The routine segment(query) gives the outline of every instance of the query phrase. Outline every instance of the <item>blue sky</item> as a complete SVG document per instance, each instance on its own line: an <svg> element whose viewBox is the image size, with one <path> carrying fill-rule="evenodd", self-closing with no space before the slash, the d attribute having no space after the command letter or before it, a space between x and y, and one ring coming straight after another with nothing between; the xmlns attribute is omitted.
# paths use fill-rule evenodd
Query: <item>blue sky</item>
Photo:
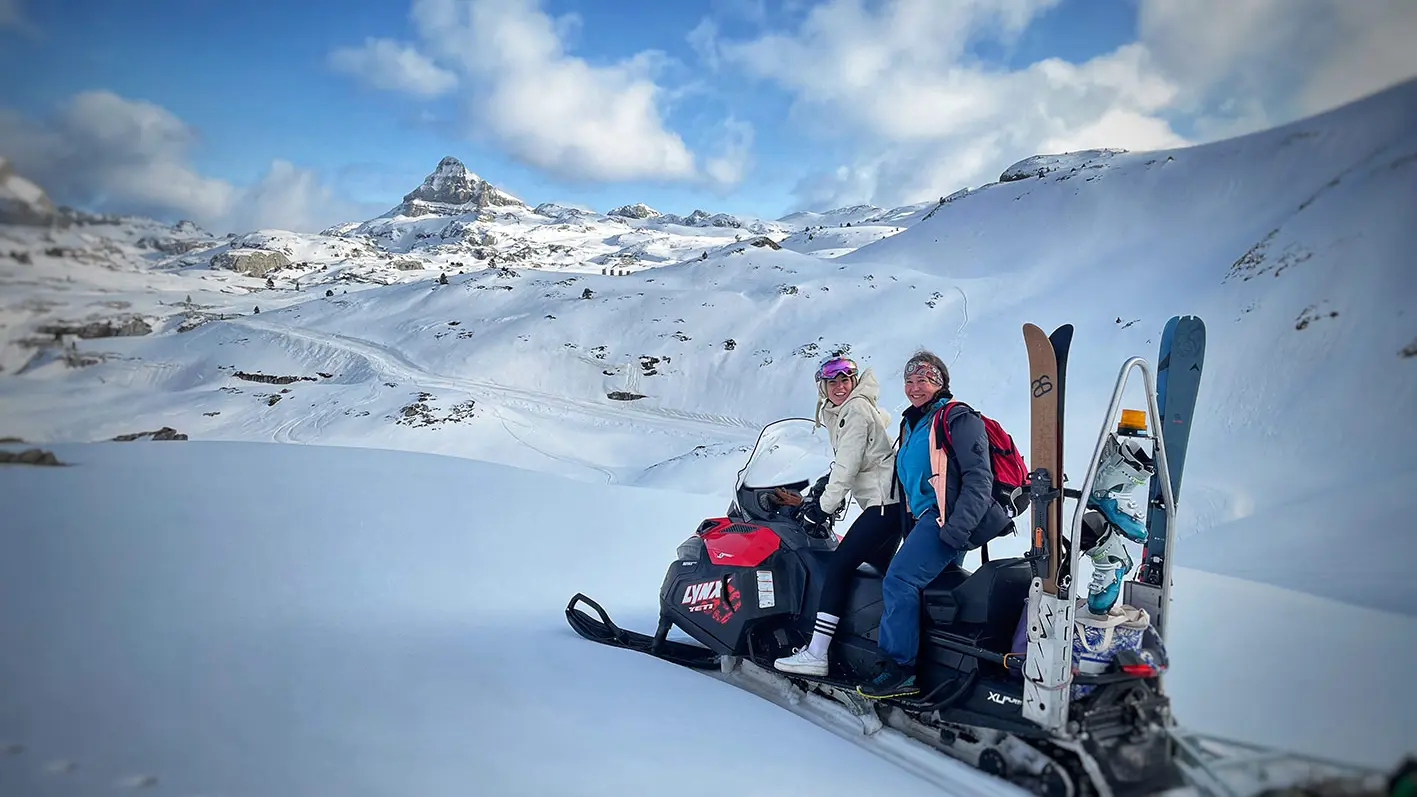
<svg viewBox="0 0 1417 797"><path fill-rule="evenodd" d="M859 202L896 205L991 181L1009 163L1041 151L1101 146L1141 149L1177 146L1279 123L1412 73L1411 57L1312 97L1345 53L1322 35L1346 14L1340 1L1302 0L1313 23L1287 39L1266 32L1232 44L1236 25L1273 30L1256 0L1248 17L1232 20L1219 0L1186 0L1197 13L1179 15L1159 0L983 0L964 5L938 0L460 0L310 0L303 2L172 0L115 3L110 0L0 0L0 151L64 202L171 217L190 215L210 225L312 226L384 212L448 154L531 204L553 200L603 210L637 200L678 214L701 208L768 217ZM1391 20L1368 18L1344 24L1369 48ZM1314 48L1305 63L1275 59L1298 37ZM70 107L82 92L109 92L113 101Z"/></svg>

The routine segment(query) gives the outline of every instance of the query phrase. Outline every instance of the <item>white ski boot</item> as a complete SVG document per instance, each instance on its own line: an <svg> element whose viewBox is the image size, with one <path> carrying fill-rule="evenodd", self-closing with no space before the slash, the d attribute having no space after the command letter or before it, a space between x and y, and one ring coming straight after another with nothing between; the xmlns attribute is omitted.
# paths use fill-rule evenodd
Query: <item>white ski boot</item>
<svg viewBox="0 0 1417 797"><path fill-rule="evenodd" d="M1108 614L1119 598L1124 578L1133 566L1133 561L1125 546L1122 536L1109 524L1108 529L1099 540L1098 544L1085 553L1093 562L1093 574L1089 586L1087 600L1088 610L1099 617Z"/></svg>
<svg viewBox="0 0 1417 797"><path fill-rule="evenodd" d="M1139 543L1145 542L1147 535L1144 510L1132 495L1136 489L1147 485L1155 470L1154 463L1141 438L1113 433L1107 437L1087 506L1101 512L1112 525L1131 541Z"/></svg>
<svg viewBox="0 0 1417 797"><path fill-rule="evenodd" d="M821 677L825 677L828 673L828 660L826 656L819 657L812 654L809 647L806 647L790 656L774 660L774 669L782 672Z"/></svg>

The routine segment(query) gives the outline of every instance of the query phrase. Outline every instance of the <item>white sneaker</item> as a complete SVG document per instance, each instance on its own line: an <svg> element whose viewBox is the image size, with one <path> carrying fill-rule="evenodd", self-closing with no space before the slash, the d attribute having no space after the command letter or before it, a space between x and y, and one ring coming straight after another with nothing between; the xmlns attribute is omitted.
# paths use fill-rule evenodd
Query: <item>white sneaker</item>
<svg viewBox="0 0 1417 797"><path fill-rule="evenodd" d="M789 673L825 677L828 673L828 658L813 656L809 648L804 648L791 656L776 659L773 666L776 670Z"/></svg>

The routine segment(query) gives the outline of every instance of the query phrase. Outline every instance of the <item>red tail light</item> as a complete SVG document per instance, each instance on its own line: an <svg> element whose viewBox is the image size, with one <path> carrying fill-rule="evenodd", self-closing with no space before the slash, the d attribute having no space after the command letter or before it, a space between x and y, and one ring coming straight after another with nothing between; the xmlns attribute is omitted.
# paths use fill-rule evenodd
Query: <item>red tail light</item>
<svg viewBox="0 0 1417 797"><path fill-rule="evenodd" d="M1121 669L1125 674L1141 677L1154 677L1158 671L1150 664L1144 663L1130 663L1121 665Z"/></svg>

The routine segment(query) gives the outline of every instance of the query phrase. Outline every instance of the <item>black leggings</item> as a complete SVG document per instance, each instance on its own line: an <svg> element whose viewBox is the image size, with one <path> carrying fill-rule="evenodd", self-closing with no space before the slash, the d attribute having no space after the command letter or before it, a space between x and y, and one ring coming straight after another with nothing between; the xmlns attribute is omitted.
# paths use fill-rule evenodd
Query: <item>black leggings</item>
<svg viewBox="0 0 1417 797"><path fill-rule="evenodd" d="M855 519L841 542L828 558L828 564L818 605L819 612L837 616L841 615L851 574L860 564L868 562L883 572L899 546L902 533L902 503L896 503L866 509Z"/></svg>

